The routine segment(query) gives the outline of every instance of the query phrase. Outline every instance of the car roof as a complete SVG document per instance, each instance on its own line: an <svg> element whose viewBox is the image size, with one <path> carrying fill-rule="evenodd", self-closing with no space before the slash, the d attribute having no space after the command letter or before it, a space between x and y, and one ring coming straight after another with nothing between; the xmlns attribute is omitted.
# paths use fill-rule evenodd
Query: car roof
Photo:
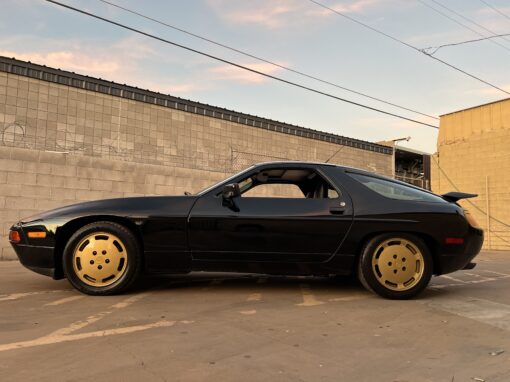
<svg viewBox="0 0 510 382"><path fill-rule="evenodd" d="M337 168L347 172L357 173L386 180L404 185L409 187L414 188L425 191L429 193L435 194L428 190L425 190L419 187L412 184L401 181L388 176L377 173L354 167L346 166L339 165L331 163L308 161L268 161L254 164L253 167L263 166L280 165L284 166L289 165L324 166L336 167Z"/></svg>
<svg viewBox="0 0 510 382"><path fill-rule="evenodd" d="M323 162L307 161L287 160L285 161L271 161L255 163L253 167L272 165L295 165L318 166L325 166L336 167L345 170L354 171L362 173L379 175L374 172L372 172L358 168L330 163Z"/></svg>

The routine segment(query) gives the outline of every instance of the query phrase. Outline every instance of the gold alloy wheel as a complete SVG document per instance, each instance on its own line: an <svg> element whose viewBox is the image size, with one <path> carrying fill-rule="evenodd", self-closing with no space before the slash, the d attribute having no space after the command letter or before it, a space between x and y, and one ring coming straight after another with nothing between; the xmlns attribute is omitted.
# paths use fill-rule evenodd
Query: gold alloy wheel
<svg viewBox="0 0 510 382"><path fill-rule="evenodd" d="M112 284L122 277L127 268L127 252L124 245L120 239L111 233L103 232L95 232L82 239L76 247L73 256L73 268L75 273L81 281L88 285L96 287L104 287Z"/></svg>
<svg viewBox="0 0 510 382"><path fill-rule="evenodd" d="M405 291L410 289L417 285L422 278L424 271L424 259L423 255L417 246L413 243L407 240L400 238L391 238L383 242L376 248L372 260L372 268L375 276L379 283L390 290L399 291Z"/></svg>

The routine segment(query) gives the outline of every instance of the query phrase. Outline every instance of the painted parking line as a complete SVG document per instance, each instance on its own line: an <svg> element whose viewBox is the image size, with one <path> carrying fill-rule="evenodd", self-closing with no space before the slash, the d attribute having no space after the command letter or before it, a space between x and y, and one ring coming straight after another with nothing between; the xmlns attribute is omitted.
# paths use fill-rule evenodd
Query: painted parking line
<svg viewBox="0 0 510 382"><path fill-rule="evenodd" d="M65 304L71 302L79 300L84 298L87 296L80 295L78 296L73 296L60 299L57 300L46 304L43 305L45 306L56 306Z"/></svg>
<svg viewBox="0 0 510 382"><path fill-rule="evenodd" d="M465 275L475 277L473 278L480 279L477 281L495 281L496 279L497 278L485 276L477 273L464 272Z"/></svg>
<svg viewBox="0 0 510 382"><path fill-rule="evenodd" d="M447 287L464 285L473 284L480 284L490 282L494 282L499 281L510 278L510 274L487 270L480 270L477 272L464 272L460 275L469 277L469 279L461 279L453 277L449 275L443 275L439 276L436 280L448 280L453 282L447 283L432 283L431 286L433 288L439 289ZM490 276L486 274L489 272Z"/></svg>
<svg viewBox="0 0 510 382"><path fill-rule="evenodd" d="M252 315L256 314L257 311L255 310L243 310L245 311L241 311L238 313L245 315Z"/></svg>
<svg viewBox="0 0 510 382"><path fill-rule="evenodd" d="M450 280L456 283L458 283L465 284L469 282L447 275L442 275L438 277L440 277L445 279Z"/></svg>
<svg viewBox="0 0 510 382"><path fill-rule="evenodd" d="M142 293L137 295L129 297L111 306L108 310L89 316L83 320L79 320L72 323L66 327L61 328L49 334L48 336L63 336L68 335L76 331L84 328L98 321L114 312L116 310L123 309L148 296L151 293Z"/></svg>
<svg viewBox="0 0 510 382"><path fill-rule="evenodd" d="M112 308L116 309L120 309L125 308L146 297L150 295L150 293L141 293L130 297L120 302L113 305Z"/></svg>
<svg viewBox="0 0 510 382"><path fill-rule="evenodd" d="M111 329L85 333L72 334L77 331L83 329L116 311L123 309L148 296L151 293L142 293L127 298L111 306L108 310L89 316L85 319L76 321L65 327L56 330L44 336L31 340L17 342L6 344L0 344L0 351L10 350L29 347L52 344L56 343L79 340L88 338L128 333L150 329L155 327L172 326L175 322L165 320L150 324ZM184 323L191 323L189 321L183 322ZM77 298L82 296L73 296Z"/></svg>
<svg viewBox="0 0 510 382"><path fill-rule="evenodd" d="M262 296L261 293L251 293L246 300L247 302L260 301L261 301Z"/></svg>
<svg viewBox="0 0 510 382"><path fill-rule="evenodd" d="M372 297L372 294L368 293L354 293L348 296L341 297L337 297L328 299L329 302L347 302L365 299Z"/></svg>
<svg viewBox="0 0 510 382"><path fill-rule="evenodd" d="M101 330L85 333L65 335L50 335L31 340L0 345L0 352L4 351L47 345L98 337L103 337L115 335L132 333L155 328L168 327L173 326L177 321L169 321L163 320L144 325L138 325L111 329Z"/></svg>
<svg viewBox="0 0 510 382"><path fill-rule="evenodd" d="M503 273L495 271L489 270L483 270L483 272L486 272L500 276L502 277L500 278L510 278L510 274Z"/></svg>
<svg viewBox="0 0 510 382"><path fill-rule="evenodd" d="M429 306L466 318L490 325L505 330L510 331L510 305L494 302L489 300L473 298L459 299L445 301L439 300L433 301L428 303Z"/></svg>
<svg viewBox="0 0 510 382"><path fill-rule="evenodd" d="M323 301L317 300L310 287L308 284L301 284L301 290L303 299L303 303L296 304L297 306L306 307L315 306L324 304L324 302Z"/></svg>
<svg viewBox="0 0 510 382"><path fill-rule="evenodd" d="M30 292L16 293L5 295L0 296L0 302L3 301L9 301L16 300L21 298L44 294L54 293L61 292L72 292L72 290L67 290L63 289L65 290L56 290L40 291Z"/></svg>

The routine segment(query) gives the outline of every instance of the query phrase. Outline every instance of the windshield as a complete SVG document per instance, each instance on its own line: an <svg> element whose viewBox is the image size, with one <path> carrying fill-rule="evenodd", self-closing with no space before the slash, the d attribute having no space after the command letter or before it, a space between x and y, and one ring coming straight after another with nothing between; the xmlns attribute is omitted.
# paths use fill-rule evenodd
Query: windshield
<svg viewBox="0 0 510 382"><path fill-rule="evenodd" d="M196 195L200 196L205 194L219 186L223 184L227 184L234 179L243 174L253 169L254 165L252 165L246 169L227 178L214 184L199 192Z"/></svg>

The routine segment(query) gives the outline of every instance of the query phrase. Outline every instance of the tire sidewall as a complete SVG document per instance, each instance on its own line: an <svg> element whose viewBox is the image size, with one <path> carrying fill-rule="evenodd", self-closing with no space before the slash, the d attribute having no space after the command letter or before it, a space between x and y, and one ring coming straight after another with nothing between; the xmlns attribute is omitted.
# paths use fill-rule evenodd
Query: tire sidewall
<svg viewBox="0 0 510 382"><path fill-rule="evenodd" d="M87 224L74 233L68 241L64 249L63 258L63 267L65 275L69 281L75 288L84 293L94 295L103 295L116 294L121 292L131 285L139 272L140 268L140 251L139 246L135 237L130 231L123 226L116 223L106 221ZM106 232L115 235L122 241L127 253L127 263L125 272L120 278L110 285L102 287L96 287L86 284L76 275L73 265L73 258L76 247L84 237L94 233L95 232Z"/></svg>
<svg viewBox="0 0 510 382"><path fill-rule="evenodd" d="M414 297L424 290L429 283L433 272L433 260L430 251L424 242L418 237L411 234L394 232L396 233L390 233L378 235L367 242L362 251L359 263L359 271L360 281L372 291L383 297L391 299L409 299ZM408 290L404 291L394 291L383 286L377 279L372 267L372 260L376 249L382 242L392 238L398 238L408 240L418 247L422 254L424 259L424 271L421 279L415 286Z"/></svg>

